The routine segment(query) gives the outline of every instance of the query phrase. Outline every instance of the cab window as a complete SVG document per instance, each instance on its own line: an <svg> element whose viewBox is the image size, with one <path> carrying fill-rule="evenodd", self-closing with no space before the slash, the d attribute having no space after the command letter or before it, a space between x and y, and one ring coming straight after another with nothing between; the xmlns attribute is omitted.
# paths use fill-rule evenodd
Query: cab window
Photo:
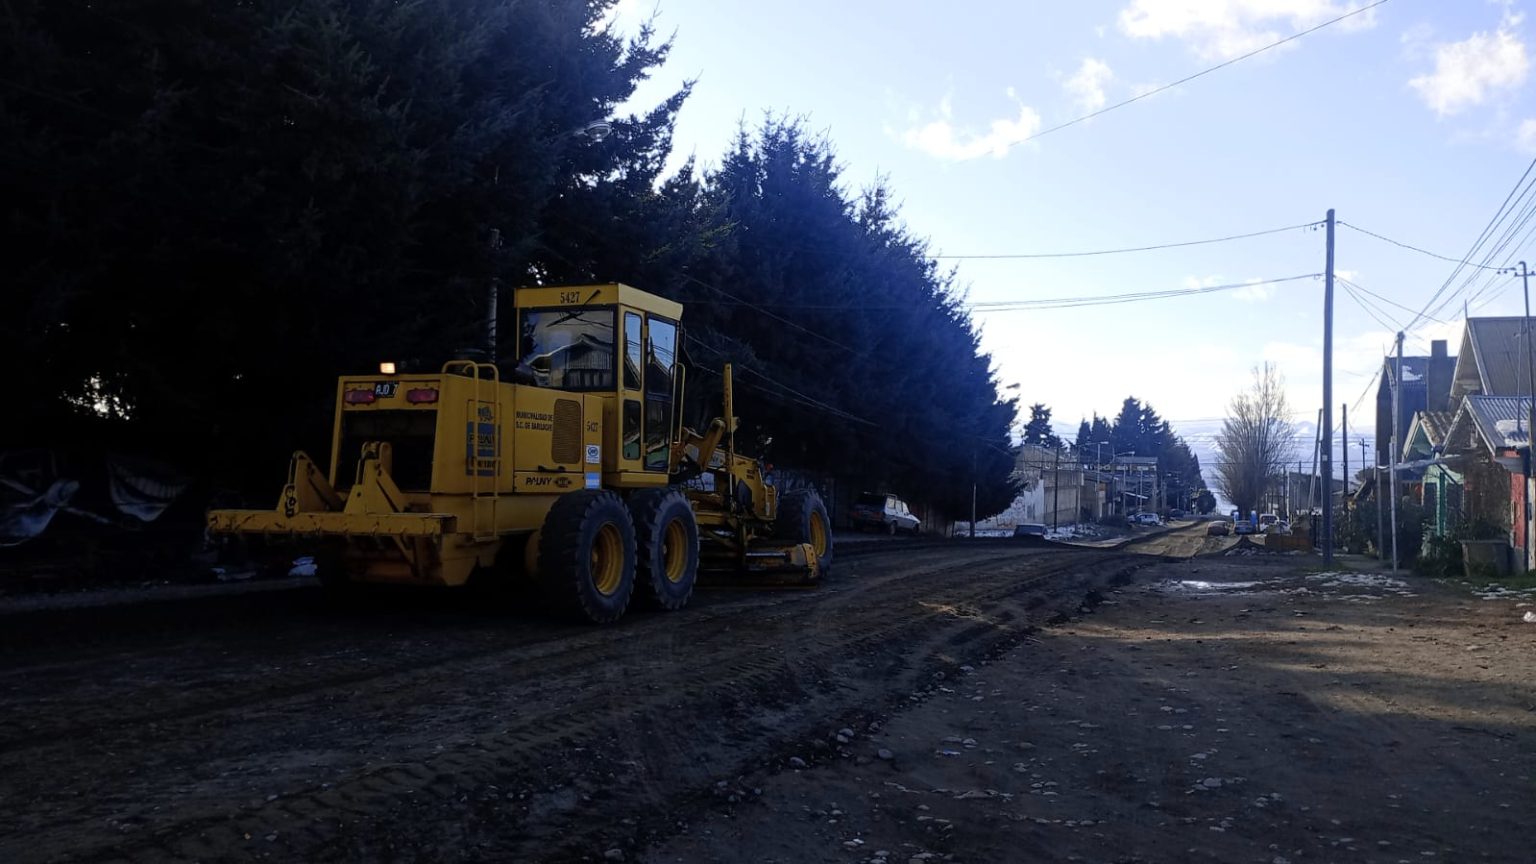
<svg viewBox="0 0 1536 864"><path fill-rule="evenodd" d="M611 307L528 309L520 313L520 349L517 367L518 378L536 386L573 391L612 391L615 385L615 309Z"/></svg>
<svg viewBox="0 0 1536 864"><path fill-rule="evenodd" d="M670 434L674 424L674 374L676 363L677 326L674 322L648 315L649 340L645 377L645 454L644 465L647 470L667 470L670 458Z"/></svg>
<svg viewBox="0 0 1536 864"><path fill-rule="evenodd" d="M627 311L624 316L625 347L624 384L625 389L640 390L640 371L644 362L643 353L642 320L639 314Z"/></svg>

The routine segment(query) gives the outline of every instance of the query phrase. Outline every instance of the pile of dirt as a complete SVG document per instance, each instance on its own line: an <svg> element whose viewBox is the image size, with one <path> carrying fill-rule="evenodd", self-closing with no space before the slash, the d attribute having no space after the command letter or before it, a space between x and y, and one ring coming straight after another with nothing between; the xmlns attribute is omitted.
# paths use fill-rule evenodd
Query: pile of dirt
<svg viewBox="0 0 1536 864"><path fill-rule="evenodd" d="M1248 557L1256 555L1275 555L1298 554L1291 551L1285 551L1271 548L1262 543L1256 542L1249 536L1241 536L1237 542L1221 554L1226 557Z"/></svg>

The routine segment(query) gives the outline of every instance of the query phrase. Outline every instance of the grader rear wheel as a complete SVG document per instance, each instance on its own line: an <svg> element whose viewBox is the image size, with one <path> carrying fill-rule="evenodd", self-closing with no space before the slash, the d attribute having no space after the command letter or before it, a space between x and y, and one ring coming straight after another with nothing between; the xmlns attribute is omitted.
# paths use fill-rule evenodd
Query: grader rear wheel
<svg viewBox="0 0 1536 864"><path fill-rule="evenodd" d="M686 496L674 489L647 489L630 495L629 505L634 524L637 548L636 589L637 601L649 607L670 610L681 609L689 600L696 581L699 561L699 533L693 510Z"/></svg>
<svg viewBox="0 0 1536 864"><path fill-rule="evenodd" d="M538 558L540 583L546 597L556 609L577 618L596 623L610 623L622 616L629 603L635 587L636 544L633 526L623 502L614 493L598 490L583 490L562 496L551 509L540 532Z"/></svg>
<svg viewBox="0 0 1536 864"><path fill-rule="evenodd" d="M817 491L810 489L800 489L786 493L781 500L773 529L774 537L794 543L809 543L815 550L822 576L829 573L833 562L834 550L830 520L825 506Z"/></svg>

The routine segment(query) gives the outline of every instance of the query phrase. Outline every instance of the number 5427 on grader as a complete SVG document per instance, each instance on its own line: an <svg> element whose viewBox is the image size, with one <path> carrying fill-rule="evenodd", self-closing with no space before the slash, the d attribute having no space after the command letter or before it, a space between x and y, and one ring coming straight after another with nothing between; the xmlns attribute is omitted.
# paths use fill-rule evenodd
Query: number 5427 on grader
<svg viewBox="0 0 1536 864"><path fill-rule="evenodd" d="M520 358L508 378L493 363L453 360L434 373L348 375L339 379L328 471L302 452L294 453L276 510L215 509L207 516L211 534L297 541L315 553L320 580L333 588L362 583L461 586L476 578L534 580L553 606L578 618L604 624L618 619L632 601L672 611L687 604L701 568L731 572L739 582L813 585L832 562L833 547L827 508L813 489L779 493L757 460L738 454L730 365L724 368L723 414L700 432L683 426L681 412L686 376L679 352L681 305L624 284L522 288L515 292Z"/></svg>

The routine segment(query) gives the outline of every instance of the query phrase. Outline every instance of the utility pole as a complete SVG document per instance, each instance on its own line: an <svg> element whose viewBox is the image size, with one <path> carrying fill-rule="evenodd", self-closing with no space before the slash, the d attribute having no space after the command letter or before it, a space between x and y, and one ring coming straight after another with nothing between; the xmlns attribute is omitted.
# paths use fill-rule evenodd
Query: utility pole
<svg viewBox="0 0 1536 864"><path fill-rule="evenodd" d="M1378 459L1374 468L1376 483L1377 539L1377 557L1379 561L1385 556L1385 531L1384 527L1385 509L1381 506L1382 488L1381 466Z"/></svg>
<svg viewBox="0 0 1536 864"><path fill-rule="evenodd" d="M1389 468L1391 503L1392 559L1392 571L1396 572L1399 566L1397 500L1397 459L1400 446L1400 393L1402 381L1402 358L1404 333L1400 331L1396 337L1396 372L1393 387L1392 409L1393 413L1392 422L1393 431L1389 456Z"/></svg>
<svg viewBox="0 0 1536 864"><path fill-rule="evenodd" d="M1531 509L1531 466L1536 466L1536 363L1531 362L1531 271L1521 260L1521 286L1525 293L1525 319L1521 324L1521 331L1525 336L1525 385L1525 396L1530 402L1530 411L1525 419L1525 567L1530 570L1533 548L1536 544L1531 543L1531 535L1536 532L1536 510Z"/></svg>
<svg viewBox="0 0 1536 864"><path fill-rule="evenodd" d="M1349 483L1347 431L1347 404L1341 406L1341 449L1343 465L1343 480L1341 498L1342 515L1347 528L1349 519L1348 500Z"/></svg>
<svg viewBox="0 0 1536 864"><path fill-rule="evenodd" d="M496 275L495 262L501 247L501 232L493 227L490 232L490 256L492 260L492 274L489 281L486 325L487 361L494 364L497 359L497 339L499 280Z"/></svg>
<svg viewBox="0 0 1536 864"><path fill-rule="evenodd" d="M1321 455L1325 495L1322 517L1323 550L1323 562L1325 566L1331 565L1333 557L1333 525L1331 483L1333 477L1331 448L1332 434L1332 418L1331 411L1332 397L1333 309L1335 241L1335 211L1329 208L1326 219L1326 248L1325 297L1323 349L1323 412L1321 440L1323 444Z"/></svg>
<svg viewBox="0 0 1536 864"><path fill-rule="evenodd" d="M973 478L972 489L971 514L969 534L970 539L975 539L976 533L977 493L977 458L975 445L973 443L972 462L972 472Z"/></svg>
<svg viewBox="0 0 1536 864"><path fill-rule="evenodd" d="M1528 570L1533 559L1533 523L1533 509L1531 500L1532 480L1532 468L1536 463L1536 365L1533 361L1530 326L1529 271L1525 262L1519 261L1520 273L1523 285L1524 305L1524 315L1522 329L1528 376L1527 398L1531 401L1528 406L1526 459L1524 467L1525 479L1525 511L1523 515L1526 526L1526 564Z"/></svg>
<svg viewBox="0 0 1536 864"><path fill-rule="evenodd" d="M1315 436L1312 472L1310 477L1307 507L1310 516L1318 498L1316 494L1320 461L1322 425L1322 413L1320 409L1318 423Z"/></svg>
<svg viewBox="0 0 1536 864"><path fill-rule="evenodd" d="M1052 506L1053 512L1052 520L1053 532L1059 528L1059 496L1060 490L1059 475L1061 450L1058 446L1055 451L1054 477L1053 484L1053 502Z"/></svg>

